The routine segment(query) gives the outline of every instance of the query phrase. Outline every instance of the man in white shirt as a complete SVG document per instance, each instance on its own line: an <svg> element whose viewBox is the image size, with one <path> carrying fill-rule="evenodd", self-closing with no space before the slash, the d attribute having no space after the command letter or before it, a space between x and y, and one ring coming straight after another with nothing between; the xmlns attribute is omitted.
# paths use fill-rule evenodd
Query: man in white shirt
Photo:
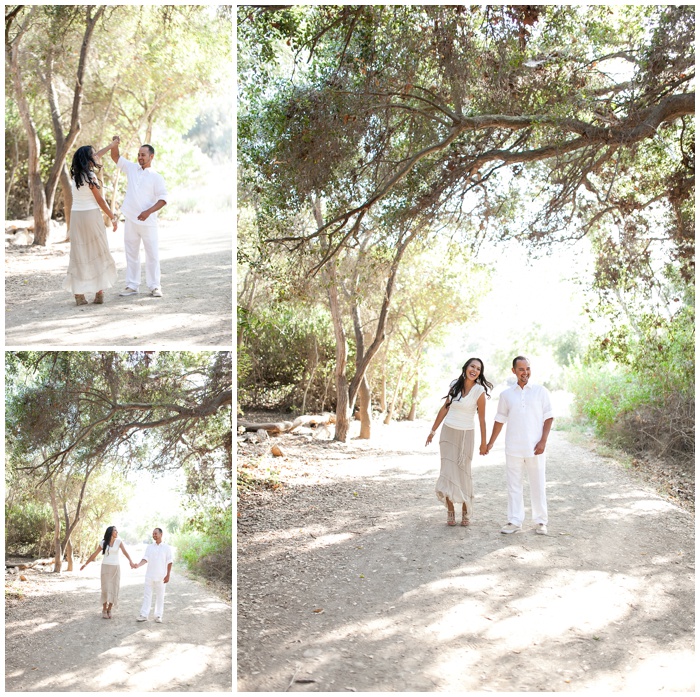
<svg viewBox="0 0 700 697"><path fill-rule="evenodd" d="M548 515L545 488L545 448L553 421L553 415L549 393L543 386L529 384L531 371L529 359L519 355L513 361L512 372L516 375L517 383L501 393L492 433L487 446L489 452L507 421L505 448L506 460L506 478L508 498L507 511L508 523L500 532L507 534L521 531L525 516L523 493L523 472L527 468L530 485L532 515L536 534L547 534Z"/></svg>
<svg viewBox="0 0 700 697"><path fill-rule="evenodd" d="M140 614L137 621L145 621L148 619L154 590L156 597L154 615L156 623L162 623L164 607L165 586L169 581L173 560L172 547L162 542L162 529L154 528L152 535L154 543L149 544L144 552L142 560L132 568L137 568L143 565L148 564L145 580L144 596Z"/></svg>
<svg viewBox="0 0 700 697"><path fill-rule="evenodd" d="M126 262L126 287L119 295L126 296L138 294L141 277L140 247L143 242L146 261L146 283L152 297L162 297L158 245L158 211L167 204L167 191L163 177L152 168L155 151L150 144L141 145L138 152L138 164L127 160L119 154L119 137L115 135L110 154L117 167L127 175L127 187L125 197L120 209L125 218L124 239Z"/></svg>

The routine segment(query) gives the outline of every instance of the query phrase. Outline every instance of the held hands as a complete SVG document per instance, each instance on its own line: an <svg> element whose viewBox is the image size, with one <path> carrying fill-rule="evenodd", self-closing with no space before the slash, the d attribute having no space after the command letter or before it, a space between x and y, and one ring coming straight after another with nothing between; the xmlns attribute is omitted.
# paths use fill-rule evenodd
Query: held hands
<svg viewBox="0 0 700 697"><path fill-rule="evenodd" d="M137 566L133 561L132 561L130 561L130 565L132 570L138 567Z"/></svg>
<svg viewBox="0 0 700 697"><path fill-rule="evenodd" d="M118 221L116 215L112 220L113 228L113 232L116 232L118 225Z"/></svg>
<svg viewBox="0 0 700 697"><path fill-rule="evenodd" d="M481 443L479 450L479 454L483 456L488 455L490 447L485 443Z"/></svg>
<svg viewBox="0 0 700 697"><path fill-rule="evenodd" d="M114 145L116 140L116 145L119 145L120 143L120 138L118 135L114 135L112 141L112 145Z"/></svg>

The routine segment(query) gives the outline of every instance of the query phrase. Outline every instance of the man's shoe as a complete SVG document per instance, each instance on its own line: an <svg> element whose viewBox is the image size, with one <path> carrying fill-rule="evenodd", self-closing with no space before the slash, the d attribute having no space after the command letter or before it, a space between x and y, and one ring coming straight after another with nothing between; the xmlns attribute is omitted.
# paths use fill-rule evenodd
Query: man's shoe
<svg viewBox="0 0 700 697"><path fill-rule="evenodd" d="M138 291L131 288L127 286L124 290L119 293L119 295L123 297L138 294Z"/></svg>
<svg viewBox="0 0 700 697"><path fill-rule="evenodd" d="M546 535L547 533L547 528L545 524L541 523L536 525L535 530L535 534Z"/></svg>
<svg viewBox="0 0 700 697"><path fill-rule="evenodd" d="M160 617L156 617L155 620L156 623L162 623L162 618Z"/></svg>
<svg viewBox="0 0 700 697"><path fill-rule="evenodd" d="M147 617L140 615L137 619L138 623L139 622L147 621Z"/></svg>
<svg viewBox="0 0 700 697"><path fill-rule="evenodd" d="M154 297L162 297L162 292L160 288L155 288L151 290L150 294Z"/></svg>
<svg viewBox="0 0 700 697"><path fill-rule="evenodd" d="M522 531L521 530L521 526L516 525L511 523L509 523L501 529L501 533L506 534L510 534L514 533Z"/></svg>

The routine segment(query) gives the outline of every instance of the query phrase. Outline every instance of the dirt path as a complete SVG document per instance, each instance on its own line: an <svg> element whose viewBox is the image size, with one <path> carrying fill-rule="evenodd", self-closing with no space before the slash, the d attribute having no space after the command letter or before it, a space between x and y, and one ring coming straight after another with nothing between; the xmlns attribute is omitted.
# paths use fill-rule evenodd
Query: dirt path
<svg viewBox="0 0 700 697"><path fill-rule="evenodd" d="M58 575L33 573L23 585L25 599L6 601L5 691L14 692L230 692L232 684L231 632L232 628L231 607L203 587L174 570L166 592L163 624L136 622L143 595L144 568L132 571L126 562L122 565L119 604L111 621L101 618L99 564L92 564L84 571Z"/></svg>
<svg viewBox="0 0 700 697"><path fill-rule="evenodd" d="M163 298L152 298L142 284L140 295L122 298L117 294L124 288L125 268L122 225L116 233L109 232L110 247L119 273L117 285L105 292L105 305L76 306L72 296L62 289L69 258L69 244L57 242L65 238L65 228L52 232L52 244L45 248L10 246L5 249L5 343L7 347L40 345L101 347L108 346L170 347L197 346L230 346L232 342L232 217L221 212L206 216L192 214L176 222L160 221L160 251Z"/></svg>
<svg viewBox="0 0 700 697"><path fill-rule="evenodd" d="M262 460L261 467L279 467L283 490L252 495L241 504L238 533L238 690L279 692L410 691L694 691L694 516L655 494L620 465L568 442L563 433L553 432L548 445L549 535L537 536L525 525L521 534L501 535L506 510L503 439L488 457L474 460L475 514L471 527L446 527L444 509L433 494L440 461L436 445L424 448L428 422L382 427L373 444L320 442L302 434L278 440L287 455L286 462Z"/></svg>

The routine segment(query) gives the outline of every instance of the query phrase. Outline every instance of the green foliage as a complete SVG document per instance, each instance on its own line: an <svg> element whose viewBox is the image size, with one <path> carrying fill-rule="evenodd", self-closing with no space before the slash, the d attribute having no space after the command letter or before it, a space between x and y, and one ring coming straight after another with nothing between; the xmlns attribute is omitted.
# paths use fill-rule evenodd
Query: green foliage
<svg viewBox="0 0 700 697"><path fill-rule="evenodd" d="M621 414L632 410L649 401L650 395L650 386L636 379L633 373L627 368L608 363L594 363L585 365L579 364L568 373L568 387L576 396L574 405L578 415L584 417L594 425L597 435L602 437L611 436L615 424Z"/></svg>
<svg viewBox="0 0 700 697"><path fill-rule="evenodd" d="M301 406L304 393L308 388L308 404L313 410L331 406L324 399L327 377L332 368L333 348L333 332L328 312L322 309L306 303L289 301L264 308L254 313L239 310L239 326L243 339L239 354L242 358L238 376L239 401L249 407L278 408L288 408L293 405Z"/></svg>
<svg viewBox="0 0 700 697"><path fill-rule="evenodd" d="M232 583L232 509L229 505L225 510L209 511L215 515L205 521L202 517L197 522L192 522L181 532L173 537L173 543L177 551L178 558L182 560L190 570L207 578L215 579L227 583Z"/></svg>
<svg viewBox="0 0 700 697"><path fill-rule="evenodd" d="M41 503L29 500L20 504L5 505L5 547L6 553L24 556L41 556L50 553L53 540L53 515L49 503Z"/></svg>
<svg viewBox="0 0 700 697"><path fill-rule="evenodd" d="M607 441L633 451L672 456L685 460L692 457L694 449L694 402L695 398L694 361L695 346L694 297L692 286L686 286L684 294L678 286L681 278L666 268L666 281L658 287L676 291L665 296L670 306L664 314L648 310L648 304L634 307L628 304L620 306L622 295L617 293L618 306L602 303L597 306L607 311L606 319L612 318L614 322L591 346L585 358L572 373L570 388L574 392L579 415L593 423L597 433Z"/></svg>

